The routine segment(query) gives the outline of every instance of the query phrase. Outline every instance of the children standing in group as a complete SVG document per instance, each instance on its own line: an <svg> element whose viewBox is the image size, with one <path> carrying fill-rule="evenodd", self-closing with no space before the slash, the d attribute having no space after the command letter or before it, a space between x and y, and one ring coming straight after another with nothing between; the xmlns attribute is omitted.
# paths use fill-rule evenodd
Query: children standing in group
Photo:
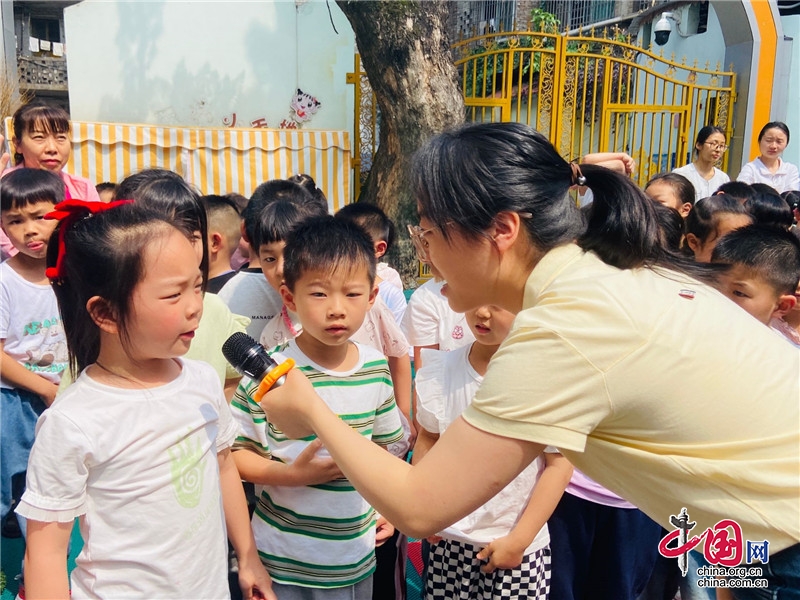
<svg viewBox="0 0 800 600"><path fill-rule="evenodd" d="M374 512L347 480L335 479L337 472L322 473L314 468L315 478L309 478L307 469L320 445L308 440L291 440L270 425L253 396L259 383L245 379L238 389L231 406L241 432L235 446L234 458L242 476L262 488L253 519L253 528L261 557L274 579L277 598L343 598L365 600L371 599L376 537ZM365 232L354 225L326 216L307 219L297 226L285 240L282 296L286 306L300 317L304 330L279 350L282 355L293 359L328 405L361 434L388 448L403 440L403 432L385 357L372 348L352 342L350 338L360 327L376 295L373 244Z"/></svg>
<svg viewBox="0 0 800 600"><path fill-rule="evenodd" d="M547 521L559 501L570 478L573 466L555 451L538 458L491 500L441 533L431 550L427 571L426 600L460 598L487 598L544 599L548 597L550 577L550 554ZM419 462L453 421L457 419L470 403L482 380L489 362L510 330L515 314L493 306L484 306L466 313L467 322L477 341L448 353L432 350L423 350L424 366L417 374L416 385L418 399L417 416L421 427L413 455L413 463Z"/></svg>
<svg viewBox="0 0 800 600"><path fill-rule="evenodd" d="M241 229L242 237L249 246L249 265L241 269L219 290L218 295L228 306L233 313L249 317L251 321L247 328L247 334L258 340L267 322L280 314L282 303L279 295L265 280L260 267L259 246L255 241L255 230L258 226L261 212L270 203L277 200L286 200L300 204L320 204L309 191L297 183L285 180L272 180L258 185L241 215L243 220Z"/></svg>
<svg viewBox="0 0 800 600"><path fill-rule="evenodd" d="M110 210L91 209L79 200L57 205L59 243L49 245L47 262L67 336L71 369L77 379L40 418L28 470L28 487L16 511L29 519L25 571L28 598L69 598L70 592L65 557L74 519L78 517L84 544L71 576L72 597L224 598L228 596L226 528L239 556L239 579L247 599L257 590L266 597L275 598L255 549L242 488L230 451L236 429L217 377L208 365L181 358L187 352L201 317L204 272L199 268L198 254L184 234L155 213L130 202L122 206L97 204Z"/></svg>
<svg viewBox="0 0 800 600"><path fill-rule="evenodd" d="M0 265L0 349L2 353L2 376L0 380L0 397L2 401L2 427L0 431L0 518L15 518L9 511L13 501L18 500L22 491L37 419L54 400L62 374L68 364L66 342L55 296L45 274L47 245L56 223L42 218L65 196L65 185L59 176L47 170L20 168L4 177L0 189L0 224L17 253Z"/></svg>
<svg viewBox="0 0 800 600"><path fill-rule="evenodd" d="M117 194L120 199L132 199L138 204L155 211L183 232L197 252L198 262L206 274L209 268L208 229L206 212L198 194L175 172L162 169L146 169L127 177L120 183ZM223 384L227 399L232 396L241 377L225 359L220 348L232 333L244 331L249 324L248 318L232 312L219 297L213 294L203 294L203 312L205 316L185 357L206 362L214 368Z"/></svg>
<svg viewBox="0 0 800 600"><path fill-rule="evenodd" d="M776 329L796 345L800 345L796 332L782 320L796 305L795 295L800 277L800 241L791 233L784 229L762 225L751 225L726 234L714 248L711 261L731 265L728 270L720 275L719 290L760 321Z"/></svg>
<svg viewBox="0 0 800 600"><path fill-rule="evenodd" d="M726 194L718 194L698 200L686 219L685 245L691 250L697 262L710 262L713 249L720 238L729 232L752 223L752 218L743 205L737 200Z"/></svg>
<svg viewBox="0 0 800 600"><path fill-rule="evenodd" d="M353 340L379 350L387 359L395 391L396 402L406 419L410 424L411 388L411 367L408 353L409 347L391 312L378 295L367 313L361 327L353 333ZM321 216L322 210L318 205L306 203L302 204L281 200L270 204L263 209L253 233L264 277L272 288L279 293L284 280L284 251L290 231L306 219L316 216ZM302 321L284 302L279 317L272 320L263 328L259 340L267 349L283 344L299 335L303 327Z"/></svg>

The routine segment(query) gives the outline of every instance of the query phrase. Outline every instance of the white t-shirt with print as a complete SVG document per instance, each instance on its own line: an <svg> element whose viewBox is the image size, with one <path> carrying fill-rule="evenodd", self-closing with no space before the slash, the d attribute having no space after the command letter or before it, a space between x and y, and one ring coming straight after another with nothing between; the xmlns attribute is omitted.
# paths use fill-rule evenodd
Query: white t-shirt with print
<svg viewBox="0 0 800 600"><path fill-rule="evenodd" d="M442 434L471 402L483 379L470 364L468 358L471 344L449 352L427 349L422 350L424 365L416 375L416 388L418 399L417 418L421 427L434 434ZM488 502L440 533L442 537L478 546L484 546L496 539L505 536L513 529L526 507L543 466L543 460L540 455L513 480ZM549 545L549 530L545 524L525 551L526 555ZM553 447L547 451L556 451Z"/></svg>
<svg viewBox="0 0 800 600"><path fill-rule="evenodd" d="M181 374L167 385L146 389L121 389L99 383L83 372L39 419L27 473L27 488L16 511L29 519L47 522L70 522L78 516L84 545L71 576L72 598L228 598L227 567L228 553L217 454L233 444L237 430L215 370L203 362L180 359Z"/></svg>
<svg viewBox="0 0 800 600"><path fill-rule="evenodd" d="M68 356L66 340L55 295L50 285L40 285L26 280L15 271L8 263L4 262L0 266L0 338L5 340L4 351L29 370L56 384L60 382L61 376L68 364ZM12 388L16 387L0 377L0 388Z"/></svg>
<svg viewBox="0 0 800 600"><path fill-rule="evenodd" d="M440 350L449 351L472 343L475 339L467 324L464 314L454 312L450 307L446 299L441 293L441 289L444 283L430 280L415 290L409 300L402 324L402 329L405 334L409 344L413 346L427 346L438 344Z"/></svg>

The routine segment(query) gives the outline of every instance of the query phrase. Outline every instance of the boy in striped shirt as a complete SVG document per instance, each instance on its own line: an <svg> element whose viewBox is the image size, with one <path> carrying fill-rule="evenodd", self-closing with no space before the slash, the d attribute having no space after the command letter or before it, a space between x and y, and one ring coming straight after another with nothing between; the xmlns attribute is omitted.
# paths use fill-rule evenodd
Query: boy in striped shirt
<svg viewBox="0 0 800 600"><path fill-rule="evenodd" d="M372 594L372 576L375 567L376 519L374 511L342 475L314 439L290 440L268 422L262 409L252 398L259 383L244 379L234 397L231 408L240 425L240 434L234 446L234 457L242 478L256 484L259 497L252 522L259 553L275 584L273 589L280 600L299 598L332 600L346 597L369 600ZM303 333L278 350L284 357L292 357L328 405L361 434L388 448L402 442L404 437L386 358L375 350L348 340L360 327L376 295L374 254L371 239L357 226L326 216L305 220L288 237L284 254L284 283L280 289L284 304L299 315Z"/></svg>

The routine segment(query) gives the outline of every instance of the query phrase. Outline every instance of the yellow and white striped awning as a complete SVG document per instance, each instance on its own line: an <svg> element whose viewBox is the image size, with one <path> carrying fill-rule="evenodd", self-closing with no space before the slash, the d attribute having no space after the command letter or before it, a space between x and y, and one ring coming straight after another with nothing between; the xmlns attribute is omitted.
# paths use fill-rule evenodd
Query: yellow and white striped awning
<svg viewBox="0 0 800 600"><path fill-rule="evenodd" d="M259 184L270 179L283 178L302 173L310 175L327 197L332 213L350 202L350 180L351 174L349 133L345 131L168 127L162 126L84 122L72 121L73 151L65 169L69 173L83 176L95 183L109 181L118 183L127 175L153 166L176 171L205 194L240 193L248 198ZM6 117L5 123L8 139L13 138L11 119Z"/></svg>

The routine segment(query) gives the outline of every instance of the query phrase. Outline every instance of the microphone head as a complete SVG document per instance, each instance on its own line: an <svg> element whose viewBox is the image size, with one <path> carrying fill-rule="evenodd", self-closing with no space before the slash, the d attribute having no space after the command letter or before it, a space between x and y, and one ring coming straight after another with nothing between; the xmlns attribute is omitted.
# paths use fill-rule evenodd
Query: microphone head
<svg viewBox="0 0 800 600"><path fill-rule="evenodd" d="M224 343L222 347L222 352L227 361L241 374L257 381L262 380L275 362L268 354L265 348L257 341L245 333L237 332L230 336Z"/></svg>

